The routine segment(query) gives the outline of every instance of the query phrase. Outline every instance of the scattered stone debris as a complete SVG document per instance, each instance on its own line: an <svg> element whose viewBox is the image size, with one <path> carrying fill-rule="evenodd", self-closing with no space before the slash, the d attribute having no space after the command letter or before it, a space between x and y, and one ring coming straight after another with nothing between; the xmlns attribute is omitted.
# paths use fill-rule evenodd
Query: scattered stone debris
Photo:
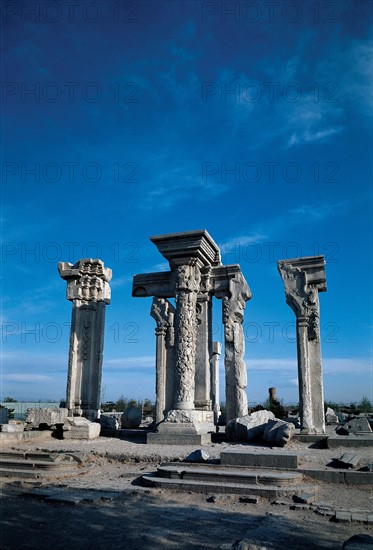
<svg viewBox="0 0 373 550"><path fill-rule="evenodd" d="M120 424L118 419L115 415L105 414L101 414L99 421L102 428L103 429L115 430L119 429Z"/></svg>
<svg viewBox="0 0 373 550"><path fill-rule="evenodd" d="M221 495L212 495L205 500L208 502L209 502L213 503L218 502L223 500L223 496Z"/></svg>
<svg viewBox="0 0 373 550"><path fill-rule="evenodd" d="M291 510L309 510L312 508L311 505L302 503L295 503L297 504L292 504L290 507Z"/></svg>
<svg viewBox="0 0 373 550"><path fill-rule="evenodd" d="M339 419L337 415L334 410L329 407L328 407L325 414L325 421L327 425L332 425L339 424Z"/></svg>
<svg viewBox="0 0 373 550"><path fill-rule="evenodd" d="M362 432L372 432L372 430L369 422L367 416L361 415L362 416L355 417L349 420L344 424L336 429L336 433L339 435L348 435L353 432L354 434Z"/></svg>
<svg viewBox="0 0 373 550"><path fill-rule="evenodd" d="M277 499L271 503L272 505L285 506L290 506L290 502L284 500L278 499Z"/></svg>
<svg viewBox="0 0 373 550"><path fill-rule="evenodd" d="M68 408L56 408L49 407L47 408L32 408L28 409L27 417L25 421L27 425L25 429L30 430L34 428L38 429L42 426L52 428L59 424L63 425L66 421L68 416Z"/></svg>
<svg viewBox="0 0 373 550"><path fill-rule="evenodd" d="M272 445L282 447L286 445L292 438L295 432L295 428L294 424L290 423L280 420L275 419L273 420L268 420L263 433L263 439Z"/></svg>
<svg viewBox="0 0 373 550"><path fill-rule="evenodd" d="M139 428L142 419L142 415L141 410L135 407L129 406L123 414L121 418L121 422L122 428L127 429L135 429Z"/></svg>
<svg viewBox="0 0 373 550"><path fill-rule="evenodd" d="M184 460L184 462L200 463L204 463L208 461L210 457L210 455L206 452L202 450L198 449L189 454Z"/></svg>
<svg viewBox="0 0 373 550"><path fill-rule="evenodd" d="M253 495L249 495L247 496L241 497L239 498L239 502L246 503L254 504L258 504L259 500L260 500L259 496Z"/></svg>
<svg viewBox="0 0 373 550"><path fill-rule="evenodd" d="M338 467L349 468L353 468L357 466L361 459L361 456L353 453L344 453L337 459L335 459L338 465Z"/></svg>
<svg viewBox="0 0 373 550"><path fill-rule="evenodd" d="M368 472L373 472L373 462L371 462L366 464L360 468L359 467L359 471Z"/></svg>
<svg viewBox="0 0 373 550"><path fill-rule="evenodd" d="M9 420L9 424L2 424L1 429L2 432L10 433L23 432L26 426L26 423L24 422L19 421L15 420Z"/></svg>
<svg viewBox="0 0 373 550"><path fill-rule="evenodd" d="M306 504L310 504L314 502L315 498L315 494L313 493L299 493L301 494L297 494L293 495L292 500L293 498L294 503Z"/></svg>
<svg viewBox="0 0 373 550"><path fill-rule="evenodd" d="M325 516L331 516L329 517L335 516L335 511L331 503L325 502L319 502L314 505L316 506L315 511L317 514Z"/></svg>
<svg viewBox="0 0 373 550"><path fill-rule="evenodd" d="M82 417L68 417L63 427L63 435L64 439L93 439L99 436L101 428L101 425L97 422L92 422Z"/></svg>
<svg viewBox="0 0 373 550"><path fill-rule="evenodd" d="M242 417L231 420L227 425L225 430L228 440L250 441L257 438L261 438L264 432L265 426L269 419L273 419L275 418L273 413L267 410L260 410Z"/></svg>
<svg viewBox="0 0 373 550"><path fill-rule="evenodd" d="M367 534L356 534L343 543L342 550L370 550L373 546L373 537Z"/></svg>
<svg viewBox="0 0 373 550"><path fill-rule="evenodd" d="M228 440L251 441L261 439L274 446L285 446L291 439L295 432L295 424L276 419L271 411L264 410L260 410L245 416L231 420L226 427L226 433Z"/></svg>

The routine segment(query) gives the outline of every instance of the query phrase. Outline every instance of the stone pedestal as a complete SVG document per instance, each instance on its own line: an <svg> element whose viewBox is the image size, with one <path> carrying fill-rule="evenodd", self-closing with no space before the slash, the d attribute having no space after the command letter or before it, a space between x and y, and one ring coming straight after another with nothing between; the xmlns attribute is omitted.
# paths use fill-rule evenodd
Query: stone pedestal
<svg viewBox="0 0 373 550"><path fill-rule="evenodd" d="M111 270L104 267L103 261L90 259L81 259L73 265L65 262L59 262L58 267L60 275L67 283L67 299L73 302L69 356L66 406L70 416L83 416L91 421L99 418L100 410L102 365L104 337L105 308L110 302L110 288L108 283L111 279L112 274Z"/></svg>
<svg viewBox="0 0 373 550"><path fill-rule="evenodd" d="M297 347L301 427L303 433L310 434L325 434L324 404L319 319L319 302L318 293L326 291L325 260L323 256L308 257L284 260L278 262L278 268L285 286L286 302L293 310L297 318Z"/></svg>

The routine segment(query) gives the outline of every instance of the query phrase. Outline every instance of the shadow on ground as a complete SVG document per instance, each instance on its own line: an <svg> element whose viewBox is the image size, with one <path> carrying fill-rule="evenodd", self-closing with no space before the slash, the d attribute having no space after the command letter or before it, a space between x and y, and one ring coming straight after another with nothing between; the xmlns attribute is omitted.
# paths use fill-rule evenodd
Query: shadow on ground
<svg viewBox="0 0 373 550"><path fill-rule="evenodd" d="M97 500L93 503L83 502L76 504L49 502L23 496L10 487L5 485L1 501L1 511L2 525L0 543L2 550L51 548L56 549L93 549L150 550L165 549L180 550L219 549L240 539L247 538L251 541L274 548L309 549L342 548L342 542L351 536L351 530L344 525L332 526L326 518L321 518L311 513L297 513L290 519L277 513L277 507L272 513L260 512L254 507L246 507L242 510L235 510L228 504L221 503L208 505L201 494L199 504L187 502L188 496L171 499L162 494L137 490L119 493L113 501ZM354 532L365 531L361 528ZM320 520L323 526L320 530Z"/></svg>

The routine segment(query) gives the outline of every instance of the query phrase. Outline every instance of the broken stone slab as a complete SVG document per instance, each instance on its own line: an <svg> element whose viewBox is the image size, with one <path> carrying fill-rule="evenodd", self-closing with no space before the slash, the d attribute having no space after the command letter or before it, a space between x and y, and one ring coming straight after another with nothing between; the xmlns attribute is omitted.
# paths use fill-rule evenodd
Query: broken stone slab
<svg viewBox="0 0 373 550"><path fill-rule="evenodd" d="M270 419L267 423L264 430L263 437L264 440L274 446L278 446L283 447L291 440L295 432L295 428L294 424L286 422L281 420L275 419Z"/></svg>
<svg viewBox="0 0 373 550"><path fill-rule="evenodd" d="M346 541L342 544L342 550L370 550L373 546L373 537L367 534L356 534L351 537Z"/></svg>
<svg viewBox="0 0 373 550"><path fill-rule="evenodd" d="M246 503L254 504L258 504L260 497L255 495L249 495L247 496L241 497L239 498L239 502Z"/></svg>
<svg viewBox="0 0 373 550"><path fill-rule="evenodd" d="M208 453L204 451L199 449L194 451L187 456L184 460L184 462L201 463L207 462L208 461L210 457Z"/></svg>
<svg viewBox="0 0 373 550"><path fill-rule="evenodd" d="M353 468L357 466L361 459L361 456L353 453L344 453L337 459L336 459L338 464L342 467L349 468Z"/></svg>
<svg viewBox="0 0 373 550"><path fill-rule="evenodd" d="M301 428L300 417L298 416L293 416L291 415L286 418L286 422L293 424L294 424L295 428Z"/></svg>
<svg viewBox="0 0 373 550"><path fill-rule="evenodd" d="M114 416L109 415L101 414L99 421L100 424L102 429L116 430L119 429L119 419Z"/></svg>
<svg viewBox="0 0 373 550"><path fill-rule="evenodd" d="M141 423L142 417L141 410L135 407L127 407L126 411L122 414L121 421L122 428L129 429L138 429Z"/></svg>
<svg viewBox="0 0 373 550"><path fill-rule="evenodd" d="M84 418L80 418L68 417L63 427L63 435L64 439L69 439L86 440L93 439L99 436L101 429L101 425L95 422L91 422Z"/></svg>
<svg viewBox="0 0 373 550"><path fill-rule="evenodd" d="M305 504L310 504L314 502L315 498L315 494L313 493L299 493L301 494L297 494L293 495L292 500L293 498L294 503Z"/></svg>
<svg viewBox="0 0 373 550"><path fill-rule="evenodd" d="M3 424L1 428L1 431L5 433L16 433L23 432L26 426L26 423L12 420L10 420L8 424Z"/></svg>
<svg viewBox="0 0 373 550"><path fill-rule="evenodd" d="M336 429L336 433L339 435L349 435L350 433L367 432L372 432L367 416L360 416L351 419L347 421L344 425Z"/></svg>
<svg viewBox="0 0 373 550"><path fill-rule="evenodd" d="M325 414L325 421L327 425L330 425L339 424L339 420L337 415L334 410L329 407L328 407Z"/></svg>
<svg viewBox="0 0 373 550"><path fill-rule="evenodd" d="M226 433L228 440L232 441L236 440L243 441L250 441L262 437L268 420L276 418L273 413L267 410L260 410L245 416L231 420L226 427Z"/></svg>
<svg viewBox="0 0 373 550"><path fill-rule="evenodd" d="M50 427L54 426L58 424L64 424L68 416L68 408L54 408L50 407L48 408L32 408L28 409L26 421L27 425L26 429L39 428L42 424Z"/></svg>
<svg viewBox="0 0 373 550"><path fill-rule="evenodd" d="M373 462L371 462L366 464L360 468L359 467L359 471L368 472L373 472Z"/></svg>

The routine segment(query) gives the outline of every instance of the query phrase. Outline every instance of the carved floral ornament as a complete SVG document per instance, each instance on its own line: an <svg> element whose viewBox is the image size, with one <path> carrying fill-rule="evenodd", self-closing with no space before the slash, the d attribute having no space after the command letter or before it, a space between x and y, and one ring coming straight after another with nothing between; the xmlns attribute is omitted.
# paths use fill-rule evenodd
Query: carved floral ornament
<svg viewBox="0 0 373 550"><path fill-rule="evenodd" d="M60 262L58 266L59 271L62 278L67 281L67 300L79 300L84 303L104 301L110 304L110 288L108 284L112 276L112 270L104 267L103 261L99 260L85 259L73 264L66 262Z"/></svg>
<svg viewBox="0 0 373 550"><path fill-rule="evenodd" d="M297 267L290 266L285 264L280 264L280 268L285 287L286 302L293 310L297 317L298 322L306 324L308 328L308 339L313 340L318 339L319 335L319 310L318 289L319 285L315 284L311 285L307 284L307 273Z"/></svg>

